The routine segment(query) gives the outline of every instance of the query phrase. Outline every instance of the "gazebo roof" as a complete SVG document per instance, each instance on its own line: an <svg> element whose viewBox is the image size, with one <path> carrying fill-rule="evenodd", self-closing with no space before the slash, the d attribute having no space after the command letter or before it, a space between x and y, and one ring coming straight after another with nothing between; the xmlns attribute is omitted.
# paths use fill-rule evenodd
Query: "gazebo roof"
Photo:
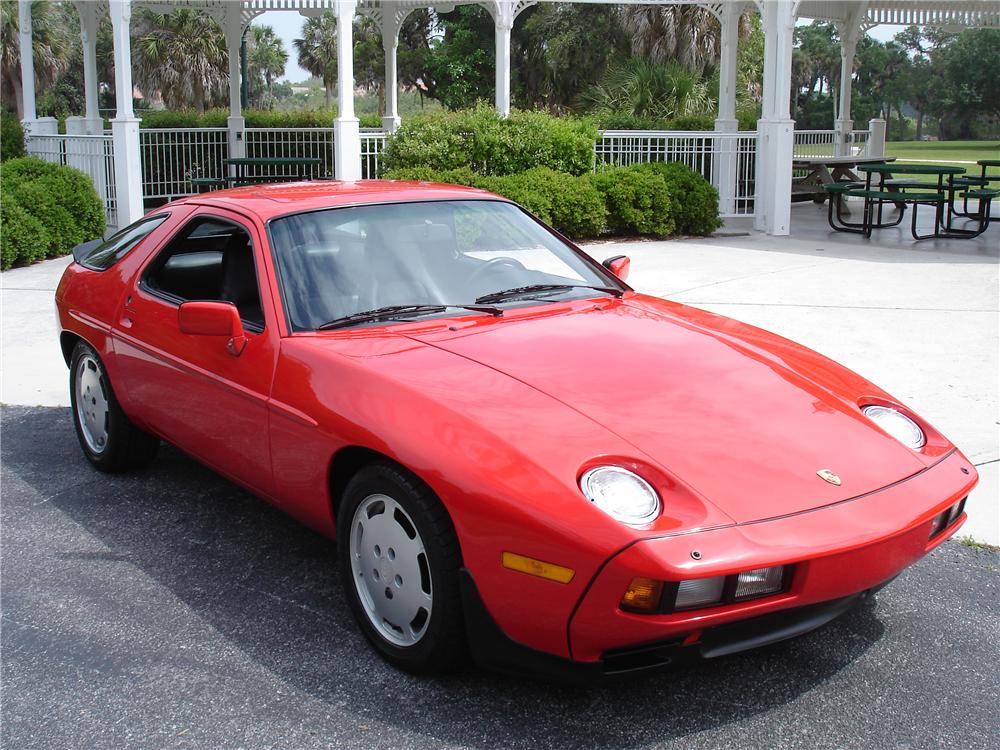
<svg viewBox="0 0 1000 750"><path fill-rule="evenodd" d="M797 0L794 11L800 17L847 22L857 17L862 25L936 25L954 27L1000 27L1000 0L869 0L863 3L856 0ZM564 1L609 4L669 4L702 5L714 11L729 1L748 6L755 3L744 0L724 0L713 2L694 0L675 0L671 3L660 0L620 0L616 3L610 3L606 0L487 0L448 0L444 2L429 0L359 0L358 9L378 11L387 7L404 8L435 7L443 11L451 10L456 5L479 4L486 7L509 4L517 9L540 2L559 2ZM249 17L270 11L295 11L306 15L334 9L338 0L239 0ZM166 8L181 6L222 9L232 0L136 0L143 5ZM862 5L865 12L858 13Z"/></svg>

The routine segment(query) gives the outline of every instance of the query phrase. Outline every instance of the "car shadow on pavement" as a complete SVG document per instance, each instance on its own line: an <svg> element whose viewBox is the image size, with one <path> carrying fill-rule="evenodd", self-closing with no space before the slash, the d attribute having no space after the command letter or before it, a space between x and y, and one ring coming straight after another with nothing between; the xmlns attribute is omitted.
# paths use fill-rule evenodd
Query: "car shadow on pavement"
<svg viewBox="0 0 1000 750"><path fill-rule="evenodd" d="M327 704L354 711L362 723L368 716L435 740L473 747L627 748L680 737L743 719L795 700L850 664L879 640L884 631L871 600L816 633L753 652L600 687L574 689L495 675L471 667L443 679L419 678L396 671L374 655L355 626L339 588L333 543L309 530L170 447L164 445L157 460L145 472L119 476L98 475L81 457L67 409L4 409L3 472L30 487L50 508L54 507L103 545L104 550L75 551L64 543L38 553L56 555L72 577L79 571L82 585L96 585L84 574L94 566L127 566L155 581L236 650L278 677L281 682ZM33 506L12 497L5 497L5 541L17 551L18 515L26 526ZM162 630L165 645L175 639L165 613L151 610L141 628ZM163 701L182 701L186 697L165 691ZM100 599L131 598L119 589ZM127 638L112 647L129 650ZM12 607L26 600L14 592Z"/></svg>

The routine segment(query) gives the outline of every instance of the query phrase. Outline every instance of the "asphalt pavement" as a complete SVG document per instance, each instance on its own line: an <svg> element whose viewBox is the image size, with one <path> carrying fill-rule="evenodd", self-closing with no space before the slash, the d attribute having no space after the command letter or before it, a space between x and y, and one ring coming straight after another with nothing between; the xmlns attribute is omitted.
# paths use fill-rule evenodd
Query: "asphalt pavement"
<svg viewBox="0 0 1000 750"><path fill-rule="evenodd" d="M2 507L0 511L0 571L2 578L3 713L0 743L5 748L553 748L996 748L999 744L1000 554L950 541L909 570L871 601L813 634L768 648L601 688L562 688L468 669L445 679L417 678L397 672L373 654L355 627L337 584L334 545L171 448L142 473L113 477L96 473L82 457L66 408L5 407L2 411Z"/></svg>

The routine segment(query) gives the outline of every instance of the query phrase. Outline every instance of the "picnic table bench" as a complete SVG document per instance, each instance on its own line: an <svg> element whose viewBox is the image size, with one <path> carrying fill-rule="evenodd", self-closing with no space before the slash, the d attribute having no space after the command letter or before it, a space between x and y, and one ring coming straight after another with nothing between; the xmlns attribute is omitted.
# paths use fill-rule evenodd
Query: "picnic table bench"
<svg viewBox="0 0 1000 750"><path fill-rule="evenodd" d="M233 174L220 177L197 177L191 179L191 183L201 192L235 186L300 179L308 179L313 168L321 165L321 159L316 157L234 157L223 160L224 165L234 167ZM250 174L255 168L282 168L292 168L293 174Z"/></svg>
<svg viewBox="0 0 1000 750"><path fill-rule="evenodd" d="M990 205L993 198L1000 195L1000 191L981 187L981 181L963 179L966 170L962 167L934 164L908 164L871 163L858 165L858 171L866 174L863 185L857 182L823 185L831 200L828 217L831 227L839 231L857 232L870 237L873 229L895 226L901 222L907 204L912 206L911 233L914 239L945 238L971 238L981 235L990 224ZM842 209L844 197L855 197L864 199L863 221L859 223L846 221ZM934 231L930 234L919 234L917 228L917 212L920 205L935 206ZM896 204L900 215L893 221L883 221L883 206L888 203ZM976 221L979 225L973 229L957 228L952 224L955 215ZM937 176L936 184L894 175ZM964 199L965 212L958 211L955 205L955 197L960 194ZM970 212L967 201L970 197L978 200L978 212ZM873 175L878 175L878 181L873 185ZM984 164L983 173L985 178L987 168Z"/></svg>

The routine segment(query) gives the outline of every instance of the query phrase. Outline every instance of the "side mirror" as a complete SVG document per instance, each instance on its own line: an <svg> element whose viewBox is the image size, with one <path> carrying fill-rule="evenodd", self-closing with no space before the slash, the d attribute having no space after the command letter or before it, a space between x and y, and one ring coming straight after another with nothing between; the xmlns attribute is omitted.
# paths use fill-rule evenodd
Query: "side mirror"
<svg viewBox="0 0 1000 750"><path fill-rule="evenodd" d="M180 332L191 335L214 336L228 336L227 351L234 356L240 356L248 341L237 308L232 303L224 302L185 302L178 308L178 321Z"/></svg>
<svg viewBox="0 0 1000 750"><path fill-rule="evenodd" d="M622 281L626 281L628 277L630 269L630 257L623 255L614 256L603 261L602 265Z"/></svg>

